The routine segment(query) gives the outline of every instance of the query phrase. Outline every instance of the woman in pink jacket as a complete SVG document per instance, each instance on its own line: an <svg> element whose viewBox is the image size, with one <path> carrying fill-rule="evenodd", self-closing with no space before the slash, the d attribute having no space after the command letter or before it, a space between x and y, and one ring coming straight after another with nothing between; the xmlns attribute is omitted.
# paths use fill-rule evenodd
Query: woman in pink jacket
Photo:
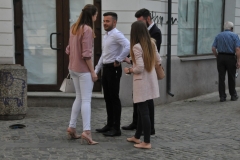
<svg viewBox="0 0 240 160"><path fill-rule="evenodd" d="M155 44L154 39L150 38L150 36L146 26L142 21L137 21L132 24L131 28L130 41L130 47L131 45L130 53L133 63L133 68L124 68L125 74L133 74L133 100L138 106L138 124L136 132L134 136L130 138L127 138L127 141L136 143L134 146L137 148L142 148L149 149L151 148L150 139L150 135L151 127L149 113L147 100L152 99L159 97L159 90L158 81L155 69L155 63L160 64L161 59L159 55ZM143 131L144 133L144 141L142 142L140 141L140 137Z"/></svg>
<svg viewBox="0 0 240 160"><path fill-rule="evenodd" d="M93 84L98 78L95 72L94 73L94 68L92 62L93 42L95 35L93 29L93 24L97 17L97 9L95 5L88 4L83 8L81 13L77 21L71 26L70 33L69 44L66 49L66 53L69 54L69 72L73 80L74 85L76 92L76 98L73 104L72 109L70 122L67 131L70 138L75 139L81 138L91 145L98 143L92 140L91 131L91 100L92 94ZM77 135L76 130L77 117L81 110L83 125L83 132L81 136Z"/></svg>

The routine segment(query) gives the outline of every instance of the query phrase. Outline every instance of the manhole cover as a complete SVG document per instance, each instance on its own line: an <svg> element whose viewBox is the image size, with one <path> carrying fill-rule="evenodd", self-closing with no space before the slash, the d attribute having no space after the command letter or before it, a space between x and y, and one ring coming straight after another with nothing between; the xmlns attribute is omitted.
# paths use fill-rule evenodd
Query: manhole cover
<svg viewBox="0 0 240 160"><path fill-rule="evenodd" d="M9 126L9 128L14 129L21 129L27 127L25 125L21 124L16 124Z"/></svg>

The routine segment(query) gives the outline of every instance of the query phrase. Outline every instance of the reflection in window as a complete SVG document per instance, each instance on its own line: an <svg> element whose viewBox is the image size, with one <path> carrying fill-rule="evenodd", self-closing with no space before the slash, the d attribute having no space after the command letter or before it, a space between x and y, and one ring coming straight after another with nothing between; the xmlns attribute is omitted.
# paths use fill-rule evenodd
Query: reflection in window
<svg viewBox="0 0 240 160"><path fill-rule="evenodd" d="M216 35L220 32L221 32L222 24L222 11L223 1L219 0L200 0L199 3L199 12L198 19L199 17L198 28L198 43L197 54L207 54L211 53L212 44Z"/></svg>
<svg viewBox="0 0 240 160"><path fill-rule="evenodd" d="M57 56L56 51L52 50L49 45L50 38L50 34L56 31L56 0L23 0L22 2L23 6L22 11L23 9L23 29L24 51L24 65L27 70L27 78L28 84L57 84ZM53 38L53 46L56 46L56 38Z"/></svg>
<svg viewBox="0 0 240 160"><path fill-rule="evenodd" d="M223 0L179 0L178 17L178 55L181 56L200 54L211 54L211 46L215 36L221 31L222 25L222 19L223 15L222 12L223 4ZM195 18L198 17L198 19ZM197 12L198 9L198 14Z"/></svg>

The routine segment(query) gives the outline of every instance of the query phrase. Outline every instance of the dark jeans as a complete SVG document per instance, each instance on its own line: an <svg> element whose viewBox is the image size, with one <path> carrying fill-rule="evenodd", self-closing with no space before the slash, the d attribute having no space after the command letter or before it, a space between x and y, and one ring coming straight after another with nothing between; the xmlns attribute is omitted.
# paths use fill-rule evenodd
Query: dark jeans
<svg viewBox="0 0 240 160"><path fill-rule="evenodd" d="M151 129L154 130L154 104L153 99L149 99L151 100L147 100L149 112L150 119L151 125ZM138 122L138 109L137 104L133 104L133 121L132 123L137 126Z"/></svg>
<svg viewBox="0 0 240 160"><path fill-rule="evenodd" d="M229 92L231 96L233 96L237 95L235 88L235 83L236 65L237 61L235 56L233 55L222 54L218 54L217 59L217 67L219 75L219 87L218 85L219 91L219 97L222 98L226 98L225 87L225 79L226 71L228 74L228 82Z"/></svg>
<svg viewBox="0 0 240 160"><path fill-rule="evenodd" d="M134 137L138 139L140 139L142 132L143 130L144 134L144 142L146 143L150 143L150 138L151 126L149 114L148 102L147 101L143 102L137 103L138 111L138 123L136 132Z"/></svg>
<svg viewBox="0 0 240 160"><path fill-rule="evenodd" d="M121 64L119 67L115 67L112 65L114 64L110 65L103 66L102 85L103 85L104 97L106 105L107 117L107 125L110 127L112 127L117 130L120 130L121 109L121 103L119 97L120 80L122 73L122 69Z"/></svg>

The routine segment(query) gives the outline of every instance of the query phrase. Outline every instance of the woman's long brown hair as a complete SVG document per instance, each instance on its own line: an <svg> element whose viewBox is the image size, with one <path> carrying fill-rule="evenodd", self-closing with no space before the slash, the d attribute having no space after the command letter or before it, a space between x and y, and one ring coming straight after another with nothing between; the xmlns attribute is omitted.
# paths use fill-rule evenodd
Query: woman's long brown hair
<svg viewBox="0 0 240 160"><path fill-rule="evenodd" d="M133 23L131 27L130 40L130 47L131 45L130 54L133 62L136 63L136 60L133 51L133 46L138 43L140 43L141 46L143 51L143 58L144 64L146 71L150 72L153 68L155 65L155 60L156 56L155 49L155 40L150 37L149 31L148 31L145 23L141 21L137 21Z"/></svg>
<svg viewBox="0 0 240 160"><path fill-rule="evenodd" d="M92 20L92 16L94 16L95 15L97 11L97 7L91 4L87 4L82 10L82 11L78 19L72 26L72 34L76 35L78 32L79 27L80 29L80 25L83 29L84 25L86 25L90 26L93 30L93 37L95 37L94 30L94 24ZM80 30L80 34L83 34L83 30L84 29Z"/></svg>

